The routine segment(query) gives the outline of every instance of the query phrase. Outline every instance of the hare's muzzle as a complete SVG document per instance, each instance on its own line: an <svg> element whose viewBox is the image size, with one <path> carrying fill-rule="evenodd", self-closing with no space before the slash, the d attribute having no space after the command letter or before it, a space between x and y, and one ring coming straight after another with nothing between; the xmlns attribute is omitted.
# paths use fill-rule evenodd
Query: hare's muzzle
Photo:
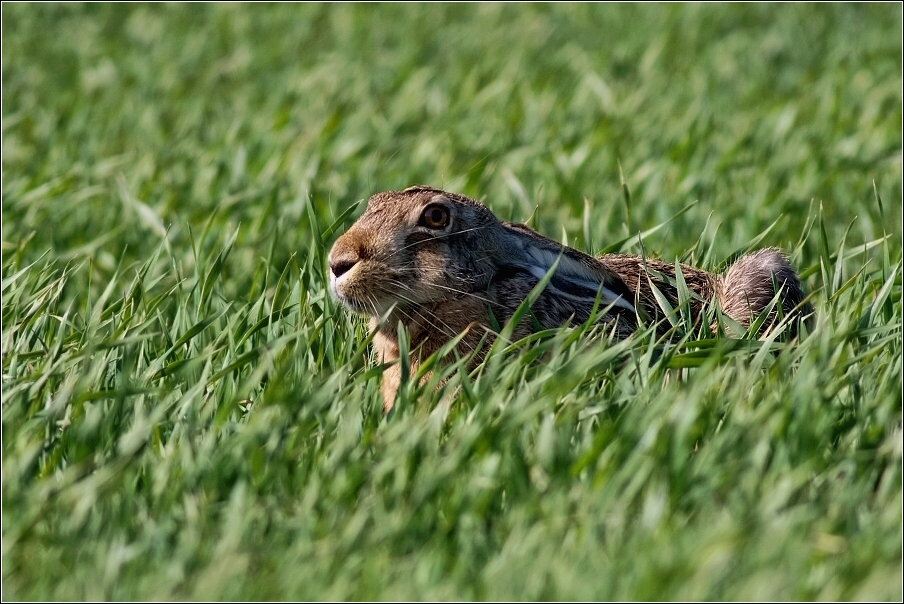
<svg viewBox="0 0 904 604"><path fill-rule="evenodd" d="M335 259L330 259L329 264L333 277L337 278L343 275L355 265L358 261L348 258L337 258Z"/></svg>
<svg viewBox="0 0 904 604"><path fill-rule="evenodd" d="M328 264L331 274L331 282L334 282L347 273L357 264L362 260L361 247L356 238L349 231L343 235L335 242L330 251L328 257Z"/></svg>
<svg viewBox="0 0 904 604"><path fill-rule="evenodd" d="M331 251L328 257L328 264L330 271L330 285L334 294L338 294L337 287L341 278L349 273L361 260L360 255L353 250L346 247L345 249L337 245Z"/></svg>
<svg viewBox="0 0 904 604"><path fill-rule="evenodd" d="M360 280L360 270L354 270L363 260L360 247L353 238L345 234L336 241L328 256L329 282L331 293L345 306L356 312L367 312L361 300L363 292Z"/></svg>

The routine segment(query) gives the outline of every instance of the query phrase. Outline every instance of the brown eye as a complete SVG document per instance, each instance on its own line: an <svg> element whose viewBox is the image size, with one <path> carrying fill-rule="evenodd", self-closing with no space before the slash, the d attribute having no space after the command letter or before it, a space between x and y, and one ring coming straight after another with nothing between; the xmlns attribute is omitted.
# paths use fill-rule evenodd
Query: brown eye
<svg viewBox="0 0 904 604"><path fill-rule="evenodd" d="M424 211L421 218L421 223L429 228L438 229L445 228L449 222L449 213L447 209L440 205L429 205Z"/></svg>

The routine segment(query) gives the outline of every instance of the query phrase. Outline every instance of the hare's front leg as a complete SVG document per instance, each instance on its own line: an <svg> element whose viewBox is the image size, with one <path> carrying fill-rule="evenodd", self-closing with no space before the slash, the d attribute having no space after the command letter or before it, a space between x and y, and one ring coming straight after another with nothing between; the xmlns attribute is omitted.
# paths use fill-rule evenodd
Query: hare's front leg
<svg viewBox="0 0 904 604"><path fill-rule="evenodd" d="M383 400L383 408L384 414L391 410L401 381L401 366L397 362L384 370L381 381L381 393ZM391 363L399 359L398 342L388 336L381 331L376 334L373 342L378 363Z"/></svg>
<svg viewBox="0 0 904 604"><path fill-rule="evenodd" d="M383 410L384 414L389 413L393 407L395 398L401 381L401 369L398 363L385 369L382 376L381 387L381 393L383 400Z"/></svg>

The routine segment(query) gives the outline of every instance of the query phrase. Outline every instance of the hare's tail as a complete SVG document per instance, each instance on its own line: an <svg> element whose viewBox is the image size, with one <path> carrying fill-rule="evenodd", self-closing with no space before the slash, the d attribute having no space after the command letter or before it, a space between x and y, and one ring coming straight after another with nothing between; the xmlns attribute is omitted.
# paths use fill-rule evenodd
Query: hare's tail
<svg viewBox="0 0 904 604"><path fill-rule="evenodd" d="M812 324L813 310L809 303L804 303L805 295L799 279L785 255L776 248L765 248L742 257L729 267L722 277L718 298L722 312L745 328L769 309L768 314L757 334L763 335L784 318L788 318L788 332L791 337L797 336L801 321ZM773 302L778 293L778 301Z"/></svg>

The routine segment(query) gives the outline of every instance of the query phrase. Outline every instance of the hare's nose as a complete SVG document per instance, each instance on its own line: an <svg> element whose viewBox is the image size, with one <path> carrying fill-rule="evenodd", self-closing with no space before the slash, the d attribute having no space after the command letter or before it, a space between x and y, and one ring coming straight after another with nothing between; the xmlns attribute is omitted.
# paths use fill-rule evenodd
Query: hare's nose
<svg viewBox="0 0 904 604"><path fill-rule="evenodd" d="M357 263L357 259L352 259L346 256L347 257L331 258L329 261L329 266L335 278L338 278L352 268Z"/></svg>

